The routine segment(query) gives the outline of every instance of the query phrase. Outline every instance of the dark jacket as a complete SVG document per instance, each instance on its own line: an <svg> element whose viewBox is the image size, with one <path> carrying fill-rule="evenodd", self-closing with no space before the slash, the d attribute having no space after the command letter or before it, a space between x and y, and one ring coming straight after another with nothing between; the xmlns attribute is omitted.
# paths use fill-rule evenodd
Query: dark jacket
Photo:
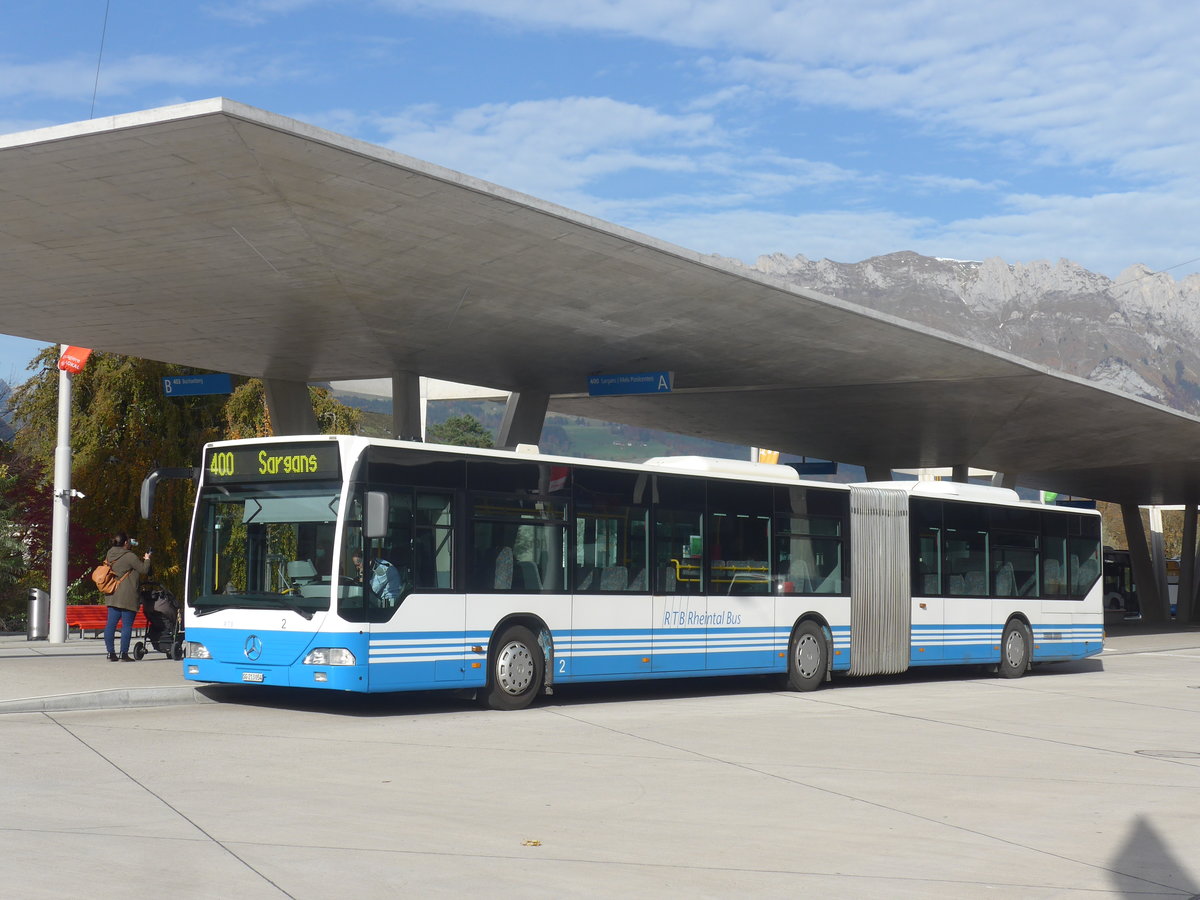
<svg viewBox="0 0 1200 900"><path fill-rule="evenodd" d="M106 559L116 576L122 580L114 593L106 598L106 605L136 612L140 604L140 598L138 590L140 576L149 573L150 562L129 549L122 547L111 547L106 554Z"/></svg>

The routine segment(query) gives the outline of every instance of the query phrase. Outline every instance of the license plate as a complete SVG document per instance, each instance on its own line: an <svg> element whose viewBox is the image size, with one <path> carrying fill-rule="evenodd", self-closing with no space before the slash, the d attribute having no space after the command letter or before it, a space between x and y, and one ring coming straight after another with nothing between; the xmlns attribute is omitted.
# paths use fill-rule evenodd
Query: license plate
<svg viewBox="0 0 1200 900"><path fill-rule="evenodd" d="M257 672L244 672L241 679L245 682L253 682L260 683L264 681L264 674Z"/></svg>

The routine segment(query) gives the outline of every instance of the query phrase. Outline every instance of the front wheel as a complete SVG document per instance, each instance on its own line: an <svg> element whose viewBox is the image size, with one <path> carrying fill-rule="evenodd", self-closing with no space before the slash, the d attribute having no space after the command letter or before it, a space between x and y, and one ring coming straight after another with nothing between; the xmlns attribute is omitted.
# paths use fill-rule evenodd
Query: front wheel
<svg viewBox="0 0 1200 900"><path fill-rule="evenodd" d="M997 671L1002 678L1019 678L1029 669L1031 662L1032 637L1028 628L1023 621L1014 619L1008 623L1003 633L1001 645L1001 656Z"/></svg>
<svg viewBox="0 0 1200 900"><path fill-rule="evenodd" d="M789 644L787 672L787 688L796 691L812 691L818 689L826 678L829 662L828 644L822 627L814 621L808 620L801 623L794 631Z"/></svg>
<svg viewBox="0 0 1200 900"><path fill-rule="evenodd" d="M140 642L135 643L133 649L133 655L136 660L142 660L146 654L145 643L138 641Z"/></svg>
<svg viewBox="0 0 1200 900"><path fill-rule="evenodd" d="M490 657L488 682L483 698L489 708L500 710L513 710L525 708L531 704L544 680L544 658L541 648L532 632L524 626L510 626L500 633Z"/></svg>

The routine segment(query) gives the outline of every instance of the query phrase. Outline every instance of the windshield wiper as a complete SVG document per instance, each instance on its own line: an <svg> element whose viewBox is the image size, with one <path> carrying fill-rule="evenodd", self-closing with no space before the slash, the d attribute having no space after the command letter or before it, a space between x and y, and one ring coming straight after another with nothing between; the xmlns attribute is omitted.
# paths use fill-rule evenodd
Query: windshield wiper
<svg viewBox="0 0 1200 900"><path fill-rule="evenodd" d="M290 602L285 598L275 594L257 593L235 594L227 601L211 605L199 605L193 604L192 608L197 616L202 616L219 611L231 609L253 609L268 604L295 612L310 621L317 610L301 606Z"/></svg>
<svg viewBox="0 0 1200 900"><path fill-rule="evenodd" d="M264 596L260 599L276 604L280 608L286 609L298 613L310 621L313 617L315 610L303 607L297 604L291 603L284 598L279 596Z"/></svg>

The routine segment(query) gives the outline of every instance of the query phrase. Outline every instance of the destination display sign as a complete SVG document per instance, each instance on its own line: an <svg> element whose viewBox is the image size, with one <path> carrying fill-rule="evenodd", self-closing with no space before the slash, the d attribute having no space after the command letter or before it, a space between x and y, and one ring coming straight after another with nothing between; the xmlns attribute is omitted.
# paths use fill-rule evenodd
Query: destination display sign
<svg viewBox="0 0 1200 900"><path fill-rule="evenodd" d="M605 375L593 375L588 377L588 392L590 396L601 396L667 393L672 392L673 373L666 371L655 372Z"/></svg>
<svg viewBox="0 0 1200 900"><path fill-rule="evenodd" d="M340 461L338 444L334 442L256 445L243 447L209 448L204 461L204 479L209 483L306 481L340 479Z"/></svg>

